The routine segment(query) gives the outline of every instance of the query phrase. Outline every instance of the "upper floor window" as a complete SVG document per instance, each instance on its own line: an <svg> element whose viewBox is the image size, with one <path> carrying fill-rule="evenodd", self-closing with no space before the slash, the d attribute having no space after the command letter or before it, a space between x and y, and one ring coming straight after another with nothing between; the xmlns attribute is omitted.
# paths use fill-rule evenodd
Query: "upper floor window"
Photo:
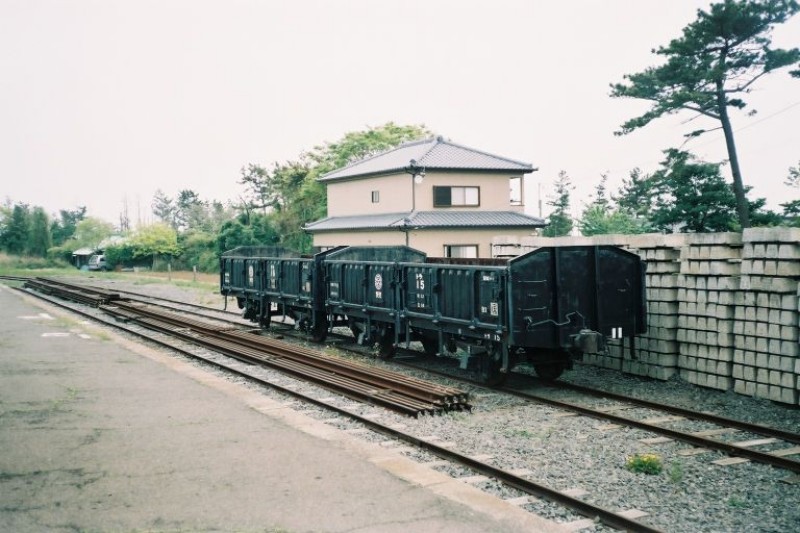
<svg viewBox="0 0 800 533"><path fill-rule="evenodd" d="M372 191L371 194L371 199L372 203L379 203L380 199L380 196L379 191Z"/></svg>
<svg viewBox="0 0 800 533"><path fill-rule="evenodd" d="M510 205L515 206L523 206L522 191L522 177L511 177L509 181L510 185Z"/></svg>
<svg viewBox="0 0 800 533"><path fill-rule="evenodd" d="M480 187L451 186L433 186L434 207L467 206L480 206Z"/></svg>

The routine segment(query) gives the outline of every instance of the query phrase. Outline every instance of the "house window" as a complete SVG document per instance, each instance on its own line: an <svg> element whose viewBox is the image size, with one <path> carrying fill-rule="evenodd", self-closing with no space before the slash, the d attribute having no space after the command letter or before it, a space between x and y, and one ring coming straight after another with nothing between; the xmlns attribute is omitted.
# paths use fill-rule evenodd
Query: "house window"
<svg viewBox="0 0 800 533"><path fill-rule="evenodd" d="M522 177L511 177L509 181L510 185L510 205L515 206L520 206L524 205L522 197Z"/></svg>
<svg viewBox="0 0 800 533"><path fill-rule="evenodd" d="M435 207L468 206L480 206L480 191L479 187L443 186L433 186L434 204Z"/></svg>
<svg viewBox="0 0 800 533"><path fill-rule="evenodd" d="M478 245L444 245L444 251L445 257L452 258L478 258Z"/></svg>
<svg viewBox="0 0 800 533"><path fill-rule="evenodd" d="M380 196L379 191L372 191L371 193L371 197L372 203L379 203L380 199Z"/></svg>

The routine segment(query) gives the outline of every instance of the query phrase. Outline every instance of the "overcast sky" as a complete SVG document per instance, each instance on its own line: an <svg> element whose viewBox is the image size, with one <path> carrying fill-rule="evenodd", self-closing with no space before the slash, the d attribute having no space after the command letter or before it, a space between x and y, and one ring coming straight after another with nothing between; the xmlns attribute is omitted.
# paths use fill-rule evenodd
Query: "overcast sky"
<svg viewBox="0 0 800 533"><path fill-rule="evenodd" d="M455 142L531 163L539 169L528 182L527 211L537 215L536 195L540 185L545 200L560 169L566 171L577 186L573 200L579 207L607 171L613 190L635 166L652 172L662 158L662 150L682 144L682 134L704 123L681 124L689 115L661 119L625 138L612 135L621 123L647 109L647 103L608 98L609 84L660 61L650 49L666 44L710 2L698 0L512 0L292 1L0 0L0 198L42 206L50 212L86 204L89 214L117 223L126 200L131 220L151 220L150 204L157 188L174 197L180 189L194 189L205 199L233 200L244 190L237 183L242 165L295 159L305 150L353 131L386 123L421 124ZM774 206L799 194L782 183L800 159L800 82L782 71L761 79L747 101L760 112L752 118L737 112L733 118L745 182ZM711 162L726 159L721 132L694 140L687 148ZM800 16L774 31L775 46L800 46Z"/></svg>

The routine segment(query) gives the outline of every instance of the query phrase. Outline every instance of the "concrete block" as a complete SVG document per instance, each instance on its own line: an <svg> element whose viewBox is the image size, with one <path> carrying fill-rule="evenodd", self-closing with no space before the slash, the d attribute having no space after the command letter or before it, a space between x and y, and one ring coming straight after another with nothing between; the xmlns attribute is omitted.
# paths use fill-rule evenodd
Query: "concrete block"
<svg viewBox="0 0 800 533"><path fill-rule="evenodd" d="M785 341L781 340L780 343L780 348L778 353L786 358L795 358L800 357L800 344L790 341Z"/></svg>
<svg viewBox="0 0 800 533"><path fill-rule="evenodd" d="M797 342L799 338L798 335L799 331L797 326L781 326L779 330L779 339L787 341Z"/></svg>
<svg viewBox="0 0 800 533"><path fill-rule="evenodd" d="M800 241L800 228L778 227L772 228L749 228L744 230L741 237L743 243L795 243Z"/></svg>
<svg viewBox="0 0 800 533"><path fill-rule="evenodd" d="M693 370L691 371L697 370L698 364L698 358L684 355L678 355L678 366L680 369Z"/></svg>
<svg viewBox="0 0 800 533"><path fill-rule="evenodd" d="M753 396L755 393L755 384L751 382L744 381L734 380L734 391L740 394L749 396Z"/></svg>
<svg viewBox="0 0 800 533"><path fill-rule="evenodd" d="M650 365L647 370L647 376L651 378L665 381L668 380L677 373L677 369L673 366L669 366L667 367L655 365Z"/></svg>
<svg viewBox="0 0 800 533"><path fill-rule="evenodd" d="M787 294L792 293L797 294L798 286L798 281L787 278L773 278L761 276L747 275L741 275L741 290L747 290L771 293Z"/></svg>
<svg viewBox="0 0 800 533"><path fill-rule="evenodd" d="M737 232L718 232L714 233L698 233L686 234L687 238L685 242L691 246L699 246L704 245L708 246L717 245L725 245L735 247L741 247L745 241L742 234ZM751 240L750 242L756 242Z"/></svg>
<svg viewBox="0 0 800 533"><path fill-rule="evenodd" d="M769 386L769 394L768 398L773 401L792 405L796 405L798 401L797 391L792 388L786 388L778 386Z"/></svg>
<svg viewBox="0 0 800 533"><path fill-rule="evenodd" d="M796 261L781 261L776 263L776 275L786 277L800 277L800 262Z"/></svg>
<svg viewBox="0 0 800 533"><path fill-rule="evenodd" d="M780 259L796 260L800 260L800 244L796 243L790 244L782 244L778 245L778 252L777 257Z"/></svg>
<svg viewBox="0 0 800 533"><path fill-rule="evenodd" d="M755 392L754 396L761 398L769 398L769 385L764 383L755 383Z"/></svg>

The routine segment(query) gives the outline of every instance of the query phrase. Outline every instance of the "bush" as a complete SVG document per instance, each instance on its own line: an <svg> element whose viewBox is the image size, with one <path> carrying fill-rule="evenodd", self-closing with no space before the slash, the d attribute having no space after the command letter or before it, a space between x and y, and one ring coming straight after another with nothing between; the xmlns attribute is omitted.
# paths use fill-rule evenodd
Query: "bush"
<svg viewBox="0 0 800 533"><path fill-rule="evenodd" d="M8 255L0 252L0 270L4 271L17 270L50 269L70 268L72 266L67 262L55 257L45 258L39 257Z"/></svg>
<svg viewBox="0 0 800 533"><path fill-rule="evenodd" d="M635 454L627 458L626 463L626 468L630 471L636 473L642 473L650 475L660 474L663 469L663 463L660 456L652 453L646 454Z"/></svg>

